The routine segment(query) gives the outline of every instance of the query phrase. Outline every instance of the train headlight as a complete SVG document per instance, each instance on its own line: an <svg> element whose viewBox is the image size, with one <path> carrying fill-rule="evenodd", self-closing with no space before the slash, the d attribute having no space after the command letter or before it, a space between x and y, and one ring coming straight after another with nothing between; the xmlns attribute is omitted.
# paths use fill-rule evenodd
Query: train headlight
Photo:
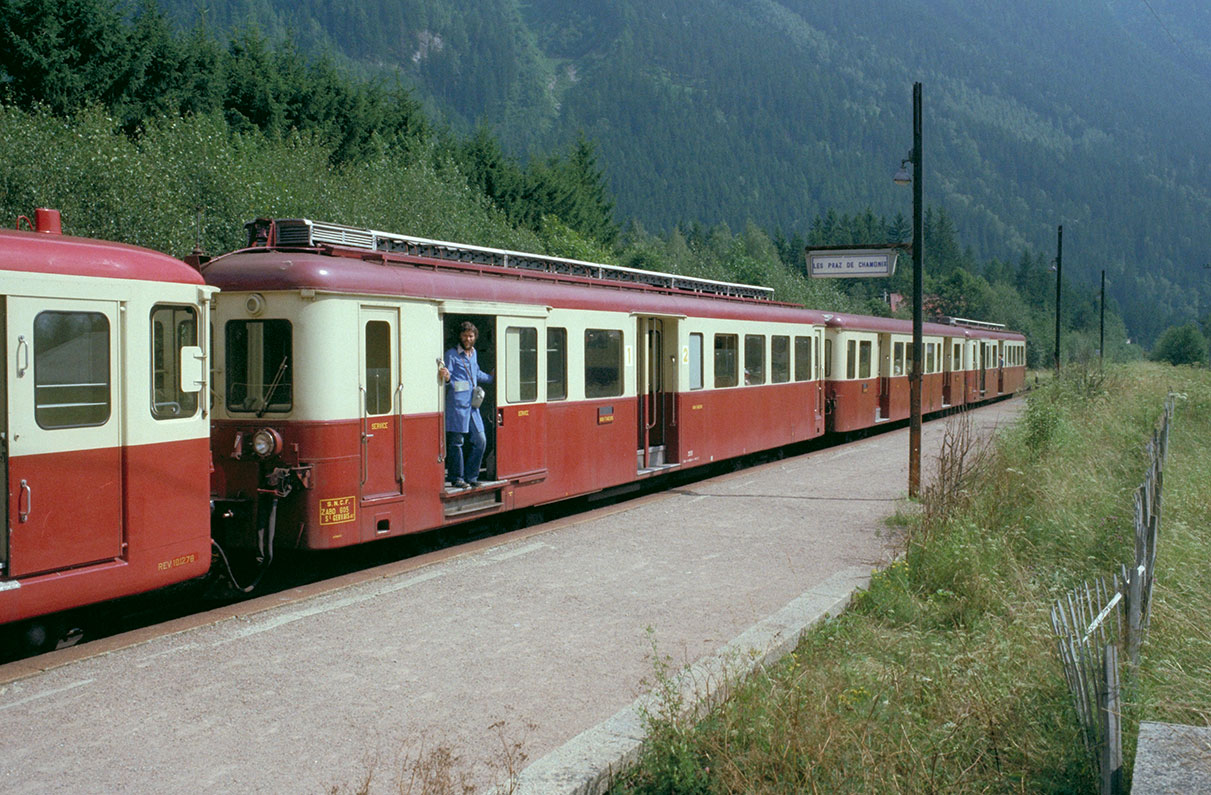
<svg viewBox="0 0 1211 795"><path fill-rule="evenodd" d="M281 435L275 430L271 428L264 428L257 431L252 438L252 450L258 457L265 458L280 453L283 447L283 441Z"/></svg>

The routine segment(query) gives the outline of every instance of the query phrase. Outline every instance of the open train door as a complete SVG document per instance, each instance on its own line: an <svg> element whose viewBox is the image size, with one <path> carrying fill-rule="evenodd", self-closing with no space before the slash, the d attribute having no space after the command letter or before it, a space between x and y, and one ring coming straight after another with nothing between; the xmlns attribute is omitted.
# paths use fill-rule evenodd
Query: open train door
<svg viewBox="0 0 1211 795"><path fill-rule="evenodd" d="M120 557L123 549L122 475L120 307L115 301L7 297L4 304L5 471L7 487L7 575L15 577L53 571Z"/></svg>
<svg viewBox="0 0 1211 795"><path fill-rule="evenodd" d="M677 410L678 360L678 322L683 316L660 316L645 315L637 316L638 328L637 388L638 410L637 468L640 473L672 467L679 463Z"/></svg>
<svg viewBox="0 0 1211 795"><path fill-rule="evenodd" d="M495 400L496 479L528 482L545 478L547 471L546 449L547 445L546 425L547 345L546 309L542 308L531 315L514 314L497 316L495 320L495 339L496 343Z"/></svg>
<svg viewBox="0 0 1211 795"><path fill-rule="evenodd" d="M878 378L879 390L876 421L885 421L890 418L891 410L891 397L893 366L893 346L890 334L878 334L879 351Z"/></svg>

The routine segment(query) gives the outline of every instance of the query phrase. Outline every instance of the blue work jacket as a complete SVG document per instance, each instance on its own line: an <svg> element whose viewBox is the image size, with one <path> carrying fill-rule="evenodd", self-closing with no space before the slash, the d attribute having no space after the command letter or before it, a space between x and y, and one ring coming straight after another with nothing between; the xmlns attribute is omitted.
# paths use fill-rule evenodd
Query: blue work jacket
<svg viewBox="0 0 1211 795"><path fill-rule="evenodd" d="M463 354L461 347L452 347L445 352L444 362L451 375L446 385L445 406L445 428L447 432L468 433L472 427L481 434L485 431L480 411L471 407L473 387L479 384L492 382L492 376L479 368L477 353L473 348L469 356Z"/></svg>

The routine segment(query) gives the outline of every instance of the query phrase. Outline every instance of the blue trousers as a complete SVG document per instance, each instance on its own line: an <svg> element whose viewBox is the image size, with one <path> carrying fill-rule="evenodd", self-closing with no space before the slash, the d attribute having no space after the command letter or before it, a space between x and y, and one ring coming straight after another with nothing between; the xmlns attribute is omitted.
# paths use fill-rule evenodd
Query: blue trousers
<svg viewBox="0 0 1211 795"><path fill-rule="evenodd" d="M461 479L472 484L478 481L479 472L486 445L486 435L472 427L468 433L454 432L446 432L447 447L446 458L448 480L455 481ZM464 446L469 439L469 449L464 453Z"/></svg>

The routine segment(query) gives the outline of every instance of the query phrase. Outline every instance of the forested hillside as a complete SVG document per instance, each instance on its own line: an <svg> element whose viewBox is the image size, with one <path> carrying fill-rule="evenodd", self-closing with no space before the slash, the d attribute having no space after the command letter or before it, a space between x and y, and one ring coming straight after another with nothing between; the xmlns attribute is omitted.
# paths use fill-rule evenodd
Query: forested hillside
<svg viewBox="0 0 1211 795"><path fill-rule="evenodd" d="M1133 334L1150 341L1169 323L1205 316L1211 307L1203 229L1211 211L1211 163L1204 152L1211 115L1211 9L1197 0L1022 0L848 0L844 3L779 0L368 0L352 4L319 0L220 0L208 4L207 25L222 32L254 20L271 37L293 38L306 51L327 50L367 73L398 70L425 106L462 131L484 123L513 155L565 150L582 133L595 144L621 220L637 218L650 229L667 230L681 222L756 224L788 235L801 234L823 213L895 215L908 210L909 193L892 187L889 176L911 144L911 83L924 82L926 108L926 201L947 211L964 245L981 258L1017 259L1024 251L1053 252L1056 225L1065 225L1065 272L1091 286L1104 268ZM159 0L185 26L197 20L193 0Z"/></svg>
<svg viewBox="0 0 1211 795"><path fill-rule="evenodd" d="M273 39L254 25L225 35L210 27L175 28L153 3L132 10L120 0L16 0L0 7L0 217L14 218L38 205L60 207L69 232L133 242L182 256L196 245L215 253L241 245L243 223L258 215L302 216L441 238L772 286L777 298L827 310L887 313L889 294L910 295L908 267L884 280L809 280L803 277L803 245L846 245L904 241L910 236L906 214L827 207L791 231L713 216L663 227L624 211L606 176L614 167L595 140L583 135L523 158L510 154L487 123L467 132L450 128L401 83L353 70L349 63ZM1050 251L1027 248L984 257L969 243L947 202L931 202L925 217L926 302L931 313L982 318L1025 331L1031 366L1050 366L1055 306ZM1063 358L1091 358L1098 347L1099 304L1092 288L1064 278ZM1114 301L1107 303L1105 354L1115 360L1139 356ZM669 162L696 169L691 154Z"/></svg>

